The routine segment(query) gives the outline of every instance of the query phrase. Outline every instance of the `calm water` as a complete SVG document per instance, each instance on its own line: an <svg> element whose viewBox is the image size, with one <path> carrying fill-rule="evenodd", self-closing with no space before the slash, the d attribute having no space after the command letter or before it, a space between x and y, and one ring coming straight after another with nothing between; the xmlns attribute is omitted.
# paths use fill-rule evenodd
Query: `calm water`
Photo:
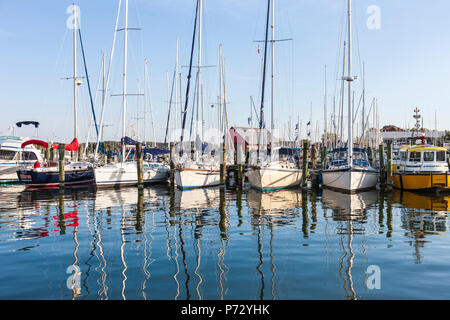
<svg viewBox="0 0 450 320"><path fill-rule="evenodd" d="M394 191L385 195L376 191L355 195L349 195L326 190L304 194L294 190L263 193L252 190L240 192L218 188L173 192L164 185L146 188L140 194L136 188L125 188L118 190L102 190L82 189L74 191L25 191L18 186L0 188L0 299L268 299L450 299L450 235L447 213L450 197L431 197ZM373 280L374 273L372 267L379 268L379 277ZM378 283L380 287L370 289L367 283Z"/></svg>

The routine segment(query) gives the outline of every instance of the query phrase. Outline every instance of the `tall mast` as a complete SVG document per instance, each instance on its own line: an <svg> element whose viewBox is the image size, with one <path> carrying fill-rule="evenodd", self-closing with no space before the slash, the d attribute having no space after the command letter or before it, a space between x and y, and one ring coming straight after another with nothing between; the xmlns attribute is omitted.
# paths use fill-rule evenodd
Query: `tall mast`
<svg viewBox="0 0 450 320"><path fill-rule="evenodd" d="M325 149L327 146L328 141L327 128L327 78L326 80L327 72L327 67L325 64L325 79L324 77L325 82L324 103L324 137L323 142Z"/></svg>
<svg viewBox="0 0 450 320"><path fill-rule="evenodd" d="M128 39L127 35L128 31L128 0L125 0L124 23L124 54L123 77L123 106L122 129L122 162L126 161L125 160L125 143L124 138L126 134L126 105L127 83L127 43Z"/></svg>
<svg viewBox="0 0 450 320"><path fill-rule="evenodd" d="M340 110L340 138L341 146L343 143L343 127L344 109L344 103L345 95L344 91L345 91L344 85L345 77L345 68L346 48L346 43L344 40L343 55L343 60L342 79L341 97Z"/></svg>
<svg viewBox="0 0 450 320"><path fill-rule="evenodd" d="M365 121L365 62L363 62L363 84L362 103L362 119L361 123L362 127L361 141L361 145L364 146L365 136L365 131L366 126Z"/></svg>
<svg viewBox="0 0 450 320"><path fill-rule="evenodd" d="M177 78L178 72L178 58L179 48L178 43L178 39L177 37L176 46L176 61L174 77L175 91L175 100L174 127L174 133L178 126L178 108L177 106L179 102L175 101L177 100L178 92L178 82L176 78ZM180 90L181 92L181 88L180 86ZM181 109L181 104L180 107Z"/></svg>
<svg viewBox="0 0 450 320"><path fill-rule="evenodd" d="M144 128L143 141L145 147L146 145L146 127L147 103L146 98L147 100L147 63L145 59L144 60L144 85L143 96L144 94L143 105L144 115L143 119L144 125L143 123Z"/></svg>
<svg viewBox="0 0 450 320"><path fill-rule="evenodd" d="M353 123L352 118L353 114L352 93L352 81L355 79L352 75L352 34L351 15L352 11L351 10L351 0L348 0L348 74L347 78L348 86L348 147L348 165L352 168L353 148Z"/></svg>
<svg viewBox="0 0 450 320"><path fill-rule="evenodd" d="M77 46L76 35L78 26L77 21L78 20L77 13L77 8L75 4L73 4L73 17L74 21L73 28L73 60L74 58L73 65L73 78L74 84L73 82L74 98L74 138L78 139L78 132L77 111L78 113L77 106L77 57L76 50Z"/></svg>
<svg viewBox="0 0 450 320"><path fill-rule="evenodd" d="M271 45L272 54L271 73L271 132L273 132L274 126L274 64L275 60L274 58L275 52L274 54L275 44L275 33L274 29L275 19L275 5L274 0L272 0L272 13L271 34L272 38Z"/></svg>
<svg viewBox="0 0 450 320"><path fill-rule="evenodd" d="M199 0L199 28L198 49L198 69L197 90L197 127L198 129L198 117L201 106L201 74L202 52L202 0ZM198 131L197 129L196 135L197 136L198 135Z"/></svg>

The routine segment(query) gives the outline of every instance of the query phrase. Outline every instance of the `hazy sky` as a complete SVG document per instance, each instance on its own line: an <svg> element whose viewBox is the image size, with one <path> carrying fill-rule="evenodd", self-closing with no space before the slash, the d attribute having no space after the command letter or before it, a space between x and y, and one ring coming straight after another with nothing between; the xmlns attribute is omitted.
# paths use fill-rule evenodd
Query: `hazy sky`
<svg viewBox="0 0 450 320"><path fill-rule="evenodd" d="M426 127L434 129L436 112L438 129L449 129L446 120L450 118L450 39L447 34L450 29L450 2L446 0L425 1L421 0L354 0L354 44L353 49L354 73L360 77L355 83L355 101L360 99L362 80L361 64L365 61L367 106L375 96L379 102L381 125L413 126L412 112L416 105L421 109ZM2 114L0 118L0 134L7 134L10 126L20 120L35 120L41 123L38 133L40 139L59 139L69 143L73 136L73 90L71 81L62 79L72 76L72 31L66 26L70 13L66 12L72 1L58 0L28 1L0 1L0 99ZM313 107L313 121L323 127L324 81L324 66L327 64L328 110L332 110L333 96L339 93L338 73L342 63L342 44L345 26L346 0L276 0L275 34L277 39L293 38L293 41L277 42L275 52L275 123L281 127L287 127L289 116L293 124L299 116L304 125L309 120L311 102ZM219 76L218 67L218 46L222 44L225 63L227 97L229 101L229 125L247 125L251 95L259 108L262 52L258 55L258 43L253 41L263 39L267 1L263 0L204 0L203 43L203 64L213 66L203 70L205 117L209 127L217 121L216 111L210 106L217 101ZM129 0L129 27L140 27L142 31L129 31L128 93L137 93L138 78L143 86L144 57L149 60L150 88L157 140L163 139L167 114L167 93L166 72L172 77L175 60L177 37L179 41L179 61L184 90L190 51L195 5L195 0ZM92 91L95 91L103 52L110 56L118 0L81 0L75 2L81 8L81 27ZM109 96L106 114L105 139L119 139L121 135L121 98ZM110 94L122 93L123 33L118 33L111 77ZM90 108L86 83L84 78L79 90L79 123L80 139L84 142L90 115ZM137 129L137 97L132 95L128 99L128 124ZM16 129L14 134L34 136L37 132L32 128ZM152 138L151 119L147 112L147 140ZM78 73L84 72L79 50ZM270 94L266 98L267 115L270 114ZM139 129L141 140L143 135L143 120ZM379 10L378 15L367 8ZM119 28L124 25L120 17ZM95 110L100 113L100 103ZM141 111L144 102L140 100Z"/></svg>

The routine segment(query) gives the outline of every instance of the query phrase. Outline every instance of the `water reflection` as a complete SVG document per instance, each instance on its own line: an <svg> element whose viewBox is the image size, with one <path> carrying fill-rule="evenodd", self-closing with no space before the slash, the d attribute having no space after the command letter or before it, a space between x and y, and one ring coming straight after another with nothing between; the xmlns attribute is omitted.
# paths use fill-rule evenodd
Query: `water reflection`
<svg viewBox="0 0 450 320"><path fill-rule="evenodd" d="M436 235L441 236L448 231L446 225L447 221L446 217L449 210L450 195L422 194L410 192L403 192L399 190L394 190L392 194L392 200L394 203L401 204L401 227L406 230L405 236L410 239L409 243L414 249L415 264L420 264L423 257L419 250L425 247L426 243L431 242L431 237L427 240L426 236Z"/></svg>
<svg viewBox="0 0 450 320"><path fill-rule="evenodd" d="M339 236L339 246L341 253L339 260L338 274L342 282L342 287L345 293L347 299L355 300L359 297L354 286L354 282L352 272L356 255L353 247L354 235L364 235L365 231L363 225L367 222L368 210L378 202L378 192L371 191L354 194L343 193L327 189L322 189L322 203L324 207L331 209L332 214L331 218L337 222L336 232ZM361 242L362 250L362 254L365 255L364 241L363 238Z"/></svg>
<svg viewBox="0 0 450 320"><path fill-rule="evenodd" d="M406 244L407 254L411 254L412 246L414 258L409 262L419 264L423 262L425 244L438 250L436 236L448 233L446 213L450 196L429 196L397 191L385 194L375 191L354 194L340 193L327 189L316 191L283 190L263 193L255 190L231 190L222 187L181 191L161 186L142 188L103 189L87 188L59 191L2 189L0 195L0 248L0 283L9 284L15 289L0 291L0 298L19 297L61 299L265 299L335 298L358 299L371 295L365 286L367 266L373 263L371 257L375 252L395 260L399 257L390 255L386 248L404 249L399 243ZM18 277L18 272L2 262L22 266L20 274L29 274L30 278ZM326 283L323 289L318 283ZM439 253L445 257L446 250Z"/></svg>

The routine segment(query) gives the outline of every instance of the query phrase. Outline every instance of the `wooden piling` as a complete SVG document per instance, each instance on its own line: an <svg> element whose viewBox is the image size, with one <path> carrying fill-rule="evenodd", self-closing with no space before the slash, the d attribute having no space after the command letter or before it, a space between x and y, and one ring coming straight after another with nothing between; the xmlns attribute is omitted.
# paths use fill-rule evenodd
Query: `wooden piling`
<svg viewBox="0 0 450 320"><path fill-rule="evenodd" d="M316 144L312 144L311 147L311 169L315 170L317 166L317 146Z"/></svg>
<svg viewBox="0 0 450 320"><path fill-rule="evenodd" d="M301 184L302 188L306 188L307 187L308 169L308 154L309 144L308 140L303 140L302 145L303 158L302 165L302 182Z"/></svg>
<svg viewBox="0 0 450 320"><path fill-rule="evenodd" d="M223 186L226 182L226 144L224 143L222 143L222 157L220 167L220 184L223 184Z"/></svg>
<svg viewBox="0 0 450 320"><path fill-rule="evenodd" d="M65 145L63 144L59 144L59 186L60 188L64 188L65 180Z"/></svg>
<svg viewBox="0 0 450 320"><path fill-rule="evenodd" d="M138 188L141 189L142 189L144 185L143 174L143 161L142 150L142 146L141 144L137 144L136 147L136 152L137 172L137 176Z"/></svg>
<svg viewBox="0 0 450 320"><path fill-rule="evenodd" d="M243 187L245 178L244 173L244 167L245 157L243 148L244 148L243 144L238 142L237 147L236 153L237 163L237 180L236 182L238 187L241 188Z"/></svg>
<svg viewBox="0 0 450 320"><path fill-rule="evenodd" d="M381 184L384 185L386 181L385 177L385 173L384 156L384 146L385 145L381 144L379 146L379 164L380 176Z"/></svg>
<svg viewBox="0 0 450 320"><path fill-rule="evenodd" d="M386 181L388 186L392 186L393 182L393 162L392 164L393 156L393 147L392 142L388 142L387 149L387 155L386 174Z"/></svg>
<svg viewBox="0 0 450 320"><path fill-rule="evenodd" d="M170 142L169 148L170 152L169 156L170 174L170 178L169 176L171 186L174 186L175 184L175 174L174 169L175 171L174 158L174 142Z"/></svg>

